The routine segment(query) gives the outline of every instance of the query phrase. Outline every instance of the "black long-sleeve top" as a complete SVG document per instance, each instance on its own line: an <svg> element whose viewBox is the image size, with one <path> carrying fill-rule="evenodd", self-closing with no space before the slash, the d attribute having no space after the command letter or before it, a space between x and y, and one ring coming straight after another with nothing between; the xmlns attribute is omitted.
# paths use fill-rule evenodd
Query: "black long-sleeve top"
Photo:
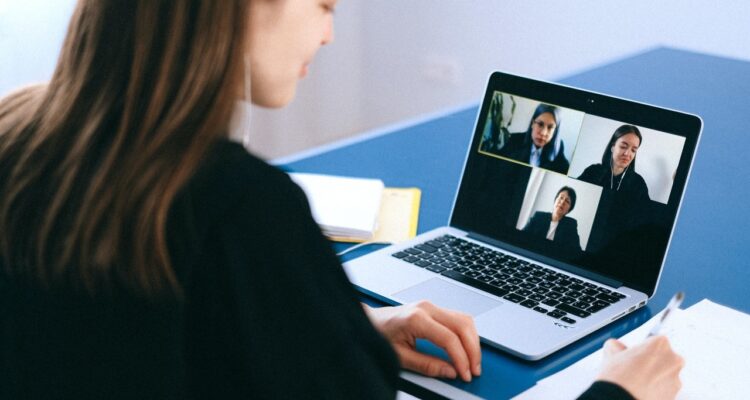
<svg viewBox="0 0 750 400"><path fill-rule="evenodd" d="M94 297L62 289L46 290L0 275L0 399L41 399L72 398L81 399L286 398L379 399L395 397L398 364L393 350L369 322L335 255L313 220L303 192L282 172L251 156L238 144L220 141L172 206L168 223L168 237L172 263L185 290L184 301L159 301L140 299L123 290ZM600 398L613 388L624 400L630 397L617 386L596 384L583 396L588 399Z"/></svg>

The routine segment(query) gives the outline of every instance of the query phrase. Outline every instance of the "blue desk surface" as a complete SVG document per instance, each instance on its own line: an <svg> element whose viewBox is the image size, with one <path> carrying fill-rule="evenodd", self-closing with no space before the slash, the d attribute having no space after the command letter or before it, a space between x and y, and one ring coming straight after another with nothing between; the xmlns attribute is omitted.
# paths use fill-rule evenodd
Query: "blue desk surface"
<svg viewBox="0 0 750 400"><path fill-rule="evenodd" d="M538 362L527 362L490 348L483 348L483 375L469 384L455 381L445 381L451 385L485 398L509 398L532 386L536 381L564 368L599 348L607 338L620 336L642 323L665 306L672 294L680 289L686 292L685 308L705 298L750 313L750 293L746 288L750 281L750 231L750 180L744 154L750 147L746 105L750 98L750 63L666 48L659 48L560 80L561 83L698 114L704 119L704 129L658 290L647 307L613 324ZM474 106L462 110L287 164L290 170L342 175L380 178L390 187L418 187L423 190L418 232L424 232L447 223L478 109ZM353 253L350 257L360 256L373 248ZM336 244L336 249L343 249L345 245ZM426 345L425 350L434 351Z"/></svg>

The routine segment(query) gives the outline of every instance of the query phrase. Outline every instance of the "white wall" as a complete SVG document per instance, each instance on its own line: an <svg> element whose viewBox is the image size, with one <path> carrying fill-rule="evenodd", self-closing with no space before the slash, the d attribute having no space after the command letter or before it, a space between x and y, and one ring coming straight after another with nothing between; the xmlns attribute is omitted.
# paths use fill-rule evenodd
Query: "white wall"
<svg viewBox="0 0 750 400"><path fill-rule="evenodd" d="M0 97L18 86L48 80L53 72L59 52L75 2L71 0L0 0Z"/></svg>
<svg viewBox="0 0 750 400"><path fill-rule="evenodd" d="M700 0L610 0L606 1L586 0L571 2L551 0L526 1L342 0L336 10L336 41L322 51L302 85L296 102L282 112L256 111L254 116L255 148L268 157L283 155L420 114L479 100L489 71L497 69L545 79L555 79L659 45L664 45L750 60L750 22L750 2L743 0L708 1ZM73 0L0 0L0 96L19 84L48 78Z"/></svg>

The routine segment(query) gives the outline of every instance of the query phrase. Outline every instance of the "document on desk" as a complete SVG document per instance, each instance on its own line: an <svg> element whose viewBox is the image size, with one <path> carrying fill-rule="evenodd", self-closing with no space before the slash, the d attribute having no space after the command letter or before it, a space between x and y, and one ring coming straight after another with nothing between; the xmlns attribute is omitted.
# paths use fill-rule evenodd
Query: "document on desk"
<svg viewBox="0 0 750 400"><path fill-rule="evenodd" d="M665 323L661 332L668 337L674 350L684 358L686 363L681 375L683 386L677 397L682 400L701 399L727 399L750 398L750 389L746 386L750 380L750 369L746 368L750 357L750 344L747 339L750 332L750 315L741 312L705 299L685 310L677 310L670 320ZM602 351L600 350L564 370L540 381L534 387L514 398L519 400L534 399L574 399L587 389L597 375L602 362ZM644 340L651 328L659 320L660 314L654 317L640 327L619 339L629 346L633 346Z"/></svg>

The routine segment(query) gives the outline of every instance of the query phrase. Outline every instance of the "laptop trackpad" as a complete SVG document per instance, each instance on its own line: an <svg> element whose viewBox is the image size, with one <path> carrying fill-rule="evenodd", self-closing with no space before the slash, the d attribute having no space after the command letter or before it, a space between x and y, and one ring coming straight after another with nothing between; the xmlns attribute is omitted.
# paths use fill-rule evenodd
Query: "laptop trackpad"
<svg viewBox="0 0 750 400"><path fill-rule="evenodd" d="M393 297L404 303L409 303L424 300L428 300L441 307L459 311L475 316L488 311L502 304L501 302L438 278L434 278L393 294Z"/></svg>

